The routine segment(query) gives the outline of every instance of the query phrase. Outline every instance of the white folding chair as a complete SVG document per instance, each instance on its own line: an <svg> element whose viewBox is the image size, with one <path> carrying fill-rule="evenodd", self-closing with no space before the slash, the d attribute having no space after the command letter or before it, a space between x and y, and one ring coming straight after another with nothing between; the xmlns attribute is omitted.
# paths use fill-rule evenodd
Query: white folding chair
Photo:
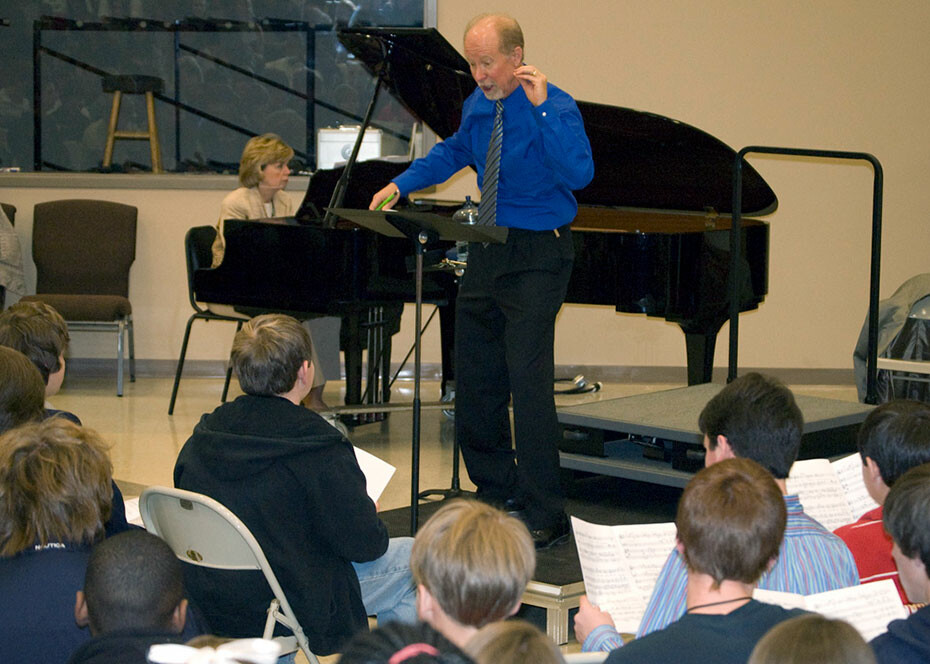
<svg viewBox="0 0 930 664"><path fill-rule="evenodd" d="M606 659L610 652L602 651L598 651L596 652L577 652L564 654L564 659L567 664L598 664Z"/></svg>
<svg viewBox="0 0 930 664"><path fill-rule="evenodd" d="M276 621L290 629L295 636L274 638L282 644L282 653L294 652L299 645L310 664L320 664L311 651L305 634L289 604L284 593L259 544L249 530L233 512L212 498L185 490L156 486L145 489L141 495L139 505L142 518L147 530L166 541L179 559L186 563L205 567L228 570L261 570L274 595L268 608L263 637L271 640Z"/></svg>

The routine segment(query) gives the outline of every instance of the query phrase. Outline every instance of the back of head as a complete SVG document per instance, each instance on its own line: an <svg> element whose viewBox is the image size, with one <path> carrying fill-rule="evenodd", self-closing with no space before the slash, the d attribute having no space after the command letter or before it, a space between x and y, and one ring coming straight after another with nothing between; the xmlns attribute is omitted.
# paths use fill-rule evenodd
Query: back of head
<svg viewBox="0 0 930 664"><path fill-rule="evenodd" d="M104 442L96 433L62 418L55 417L38 423L28 424L13 429L0 436L0 556L11 556L35 545L63 544L84 545L94 543L103 532L103 525L110 518L112 495L112 468Z"/></svg>
<svg viewBox="0 0 930 664"><path fill-rule="evenodd" d="M756 645L747 664L806 664L810 663L825 664L875 664L876 660L872 650L856 629L843 620L833 620L818 614L808 614L783 621L770 630Z"/></svg>
<svg viewBox="0 0 930 664"><path fill-rule="evenodd" d="M306 329L293 317L280 314L267 314L256 317L245 323L234 339L231 355L231 361L243 391L253 395L268 396L284 394L294 387L300 369L304 361L310 361L312 353L311 338Z"/></svg>
<svg viewBox="0 0 930 664"><path fill-rule="evenodd" d="M290 161L294 155L294 150L285 143L278 135L271 133L252 137L246 144L241 155L239 171L239 181L242 186L250 188L258 185L262 179L262 170L267 164Z"/></svg>
<svg viewBox="0 0 930 664"><path fill-rule="evenodd" d="M94 635L125 629L172 630L172 614L183 598L183 574L180 563L168 545L158 537L142 530L130 530L106 539L95 546L90 557L85 577L84 590L91 630Z"/></svg>
<svg viewBox="0 0 930 664"><path fill-rule="evenodd" d="M770 561L777 556L785 530L787 515L783 495L771 475L753 460L736 458L724 460L701 470L688 483L679 502L676 523L685 561L690 570L710 575L718 585L726 579L748 584L755 583L767 568Z"/></svg>
<svg viewBox="0 0 930 664"><path fill-rule="evenodd" d="M25 423L41 420L44 414L45 387L38 369L25 355L18 351L4 346L0 346L0 384L0 433Z"/></svg>
<svg viewBox="0 0 930 664"><path fill-rule="evenodd" d="M0 313L0 345L16 349L30 359L39 370L44 383L48 382L49 375L61 369L60 358L66 350L69 342L69 336L66 323L59 313L51 306L42 302L20 301Z"/></svg>
<svg viewBox="0 0 930 664"><path fill-rule="evenodd" d="M456 500L445 503L417 532L411 554L410 566L416 583L425 587L447 615L463 625L478 627L507 617L517 605L535 569L536 559L533 541L525 525L519 520L493 507L475 500Z"/></svg>
<svg viewBox="0 0 930 664"><path fill-rule="evenodd" d="M497 664L505 662L509 664L564 664L564 659L556 643L535 626L523 620L513 619L488 624L476 632L467 643L465 650L475 660L476 664Z"/></svg>
<svg viewBox="0 0 930 664"><path fill-rule="evenodd" d="M858 436L858 448L863 460L867 457L872 458L877 465L883 482L890 488L904 472L911 468L930 461L930 404L906 400L897 400L880 405L870 412L859 429Z"/></svg>
<svg viewBox="0 0 930 664"><path fill-rule="evenodd" d="M360 631L345 646L339 659L339 664L470 664L472 660L436 630L425 623L407 624L394 622L378 627L370 632Z"/></svg>
<svg viewBox="0 0 930 664"><path fill-rule="evenodd" d="M908 558L916 558L922 561L927 572L930 577L930 462L913 468L904 473L892 486L883 507L883 522L885 529L895 542L902 553Z"/></svg>
<svg viewBox="0 0 930 664"><path fill-rule="evenodd" d="M756 461L779 479L785 479L799 451L803 429L803 417L790 390L775 378L756 373L747 373L728 384L705 406L699 417L699 428L708 439L711 449L716 448L718 435L725 436L735 455Z"/></svg>

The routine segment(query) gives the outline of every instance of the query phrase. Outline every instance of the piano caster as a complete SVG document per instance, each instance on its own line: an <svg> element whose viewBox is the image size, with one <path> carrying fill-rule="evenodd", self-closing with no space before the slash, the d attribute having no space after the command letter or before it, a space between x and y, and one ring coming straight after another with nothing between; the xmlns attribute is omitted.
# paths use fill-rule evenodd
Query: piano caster
<svg viewBox="0 0 930 664"><path fill-rule="evenodd" d="M386 421L389 413L385 412L365 412L367 413L344 414L339 414L339 420L348 427L352 428L356 426Z"/></svg>

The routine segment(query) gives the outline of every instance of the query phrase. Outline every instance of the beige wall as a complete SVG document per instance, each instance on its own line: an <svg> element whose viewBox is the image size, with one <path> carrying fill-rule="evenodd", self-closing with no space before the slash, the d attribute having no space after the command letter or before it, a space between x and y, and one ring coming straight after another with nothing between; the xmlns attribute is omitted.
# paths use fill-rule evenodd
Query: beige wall
<svg viewBox="0 0 930 664"><path fill-rule="evenodd" d="M905 278L927 270L929 188L924 182L930 170L930 88L928 84L930 2L897 0L880 3L853 0L742 2L735 0L659 0L653 1L585 0L567 5L560 0L511 0L505 7L521 21L527 38L526 60L578 99L632 107L666 115L703 129L733 147L775 145L870 152L880 159L885 169L882 297L889 295ZM846 368L867 307L872 173L869 165L751 156L750 160L777 193L780 207L771 217L769 296L758 310L741 317L741 365L778 368ZM139 328L137 339L139 358L175 358L188 314L181 243L186 227L211 222L223 191L170 190L108 191L8 188L15 180L0 178L0 198L21 207L19 229L28 243L32 202L75 195L138 203L140 210L139 258L132 274L132 294ZM683 366L685 344L676 326L661 321L616 313L607 308L566 305L556 327L558 365ZM458 48L463 25L472 14L494 8L471 0L439 0L439 30ZM215 325L197 330L190 357L205 359L225 356L230 332ZM423 362L438 362L437 331L429 333ZM398 361L412 338L410 314L394 355ZM726 365L726 327L718 343L717 366ZM467 192L474 186L466 177L444 191Z"/></svg>

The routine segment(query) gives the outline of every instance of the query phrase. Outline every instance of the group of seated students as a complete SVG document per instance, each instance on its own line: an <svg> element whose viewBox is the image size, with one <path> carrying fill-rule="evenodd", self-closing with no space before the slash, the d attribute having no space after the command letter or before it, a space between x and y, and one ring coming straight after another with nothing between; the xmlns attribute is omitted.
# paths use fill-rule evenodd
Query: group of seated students
<svg viewBox="0 0 930 664"><path fill-rule="evenodd" d="M350 441L315 412L301 405L313 385L312 343L306 329L292 317L271 314L252 318L235 336L231 360L244 394L203 416L176 459L175 486L214 497L239 516L259 541L317 655L340 653L345 664L448 662L557 664L563 660L558 648L537 627L513 618L536 565L536 553L527 527L514 516L475 500L447 500L412 538L390 538L367 489ZM721 389L700 414L707 464L683 490L676 517L678 543L665 562L636 638L624 644L609 615L582 598L574 631L584 650L610 650L607 662L750 662L762 664L809 661L880 662L925 661L930 657L930 608L920 608L867 645L848 624L752 600L755 586L808 594L885 578L896 578L904 602L925 605L930 594L930 405L895 401L872 410L858 434L865 483L881 507L834 535L804 513L797 496L786 495L785 480L799 450L803 419L790 390L770 377L749 373ZM60 388L68 330L59 315L43 304L17 304L0 315L0 633L0 662L144 662L150 644L181 643L204 631L228 639L262 634L271 591L259 573L231 572L181 564L163 541L127 524L104 441L72 415L55 411L43 402ZM369 616L376 616L379 627L369 632Z"/></svg>

